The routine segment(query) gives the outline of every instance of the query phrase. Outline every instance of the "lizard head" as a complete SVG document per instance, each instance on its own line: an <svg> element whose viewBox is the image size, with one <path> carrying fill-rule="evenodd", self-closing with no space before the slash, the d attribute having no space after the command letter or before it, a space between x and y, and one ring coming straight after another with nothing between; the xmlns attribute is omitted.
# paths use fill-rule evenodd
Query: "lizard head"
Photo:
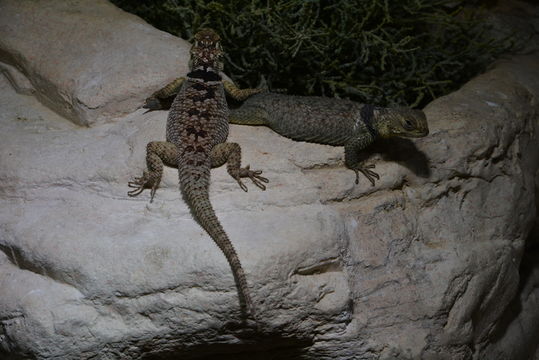
<svg viewBox="0 0 539 360"><path fill-rule="evenodd" d="M402 107L395 108L381 109L378 118L378 129L380 136L384 138L395 137L423 137L429 134L428 124L426 117L423 111Z"/></svg>
<svg viewBox="0 0 539 360"><path fill-rule="evenodd" d="M220 37L214 30L207 28L202 28L194 35L194 43L191 48L190 53L191 56L190 61L190 69L193 70L202 69L217 72L221 71L223 69L223 65L222 61L223 53L220 42Z"/></svg>

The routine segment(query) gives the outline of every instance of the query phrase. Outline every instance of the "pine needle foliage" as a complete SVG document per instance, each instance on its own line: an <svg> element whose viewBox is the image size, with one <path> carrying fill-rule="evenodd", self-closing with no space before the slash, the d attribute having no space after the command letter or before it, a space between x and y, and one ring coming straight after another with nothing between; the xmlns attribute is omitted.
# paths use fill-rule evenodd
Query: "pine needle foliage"
<svg viewBox="0 0 539 360"><path fill-rule="evenodd" d="M406 105L420 107L437 97L449 93L480 72L498 56L512 46L507 39L495 39L489 36L489 27L464 8L464 1L454 0L236 0L225 1L181 0L112 0L116 5L143 18L155 27L189 40L200 27L211 27L221 35L226 53L225 72L242 87L257 87L263 80L271 90L284 89L291 94L332 96L381 105Z"/></svg>

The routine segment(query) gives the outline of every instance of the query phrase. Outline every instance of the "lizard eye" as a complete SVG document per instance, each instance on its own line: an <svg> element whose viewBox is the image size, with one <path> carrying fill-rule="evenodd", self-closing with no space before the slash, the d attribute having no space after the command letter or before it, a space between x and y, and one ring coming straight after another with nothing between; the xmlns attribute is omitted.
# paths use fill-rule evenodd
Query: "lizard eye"
<svg viewBox="0 0 539 360"><path fill-rule="evenodd" d="M414 128L414 124L409 119L405 119L403 126L406 130L413 130Z"/></svg>

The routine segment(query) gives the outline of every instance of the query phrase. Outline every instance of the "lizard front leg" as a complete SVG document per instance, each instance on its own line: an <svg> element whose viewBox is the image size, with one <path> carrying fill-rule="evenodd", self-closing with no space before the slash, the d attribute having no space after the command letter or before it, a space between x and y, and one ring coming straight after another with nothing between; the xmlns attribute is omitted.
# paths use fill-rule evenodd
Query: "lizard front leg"
<svg viewBox="0 0 539 360"><path fill-rule="evenodd" d="M161 141L157 141L148 143L146 156L147 170L144 170L142 176L134 179L128 183L128 186L134 189L128 192L128 196L132 197L137 196L147 188L151 188L151 197L150 202L152 202L157 189L161 180L163 172L163 166L165 165L173 167L177 167L177 163L178 151L176 146L172 143Z"/></svg>
<svg viewBox="0 0 539 360"><path fill-rule="evenodd" d="M360 156L360 151L372 143L374 141L367 135L362 138L356 138L347 142L345 145L345 165L350 169L354 171L356 175L355 183L358 184L359 182L359 171L370 181L372 186L375 186L375 181L381 177L377 173L370 169L375 169L375 164L365 165L362 164L362 160Z"/></svg>
<svg viewBox="0 0 539 360"><path fill-rule="evenodd" d="M262 183L267 183L270 181L266 178L261 176L262 172L261 170L251 170L249 165L241 169L241 147L236 143L230 143L229 142L217 144L212 150L210 156L212 168L219 167L226 163L227 163L227 171L238 183L242 190L247 192L248 190L241 180L241 178L250 178L255 185L263 190L267 187Z"/></svg>
<svg viewBox="0 0 539 360"><path fill-rule="evenodd" d="M184 77L180 77L175 79L171 82L161 89L155 92L149 97L145 101L143 108L149 109L147 112L155 110L166 110L170 109L172 102L179 91L185 79Z"/></svg>
<svg viewBox="0 0 539 360"><path fill-rule="evenodd" d="M224 80L223 82L223 86L226 92L234 99L238 101L242 101L253 95L261 92L265 90L265 89L260 88L254 89L249 88L245 89L241 89L237 87L234 83L230 81Z"/></svg>

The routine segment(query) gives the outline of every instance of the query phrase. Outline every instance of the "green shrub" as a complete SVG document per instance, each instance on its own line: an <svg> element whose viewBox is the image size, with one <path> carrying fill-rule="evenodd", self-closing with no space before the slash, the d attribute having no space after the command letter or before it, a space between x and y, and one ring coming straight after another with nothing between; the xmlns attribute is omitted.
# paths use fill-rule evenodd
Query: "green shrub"
<svg viewBox="0 0 539 360"><path fill-rule="evenodd" d="M430 101L455 89L485 68L497 56L508 49L507 41L491 39L488 35L488 27L462 8L464 1L454 0L343 0L339 1L321 0L242 0L220 1L182 0L141 1L133 0L112 0L115 4L140 16L158 28L189 40L200 27L211 27L221 35L226 53L225 72L242 87L255 87L264 79L270 89L285 89L292 94L337 96L380 105L406 104L421 107Z"/></svg>

